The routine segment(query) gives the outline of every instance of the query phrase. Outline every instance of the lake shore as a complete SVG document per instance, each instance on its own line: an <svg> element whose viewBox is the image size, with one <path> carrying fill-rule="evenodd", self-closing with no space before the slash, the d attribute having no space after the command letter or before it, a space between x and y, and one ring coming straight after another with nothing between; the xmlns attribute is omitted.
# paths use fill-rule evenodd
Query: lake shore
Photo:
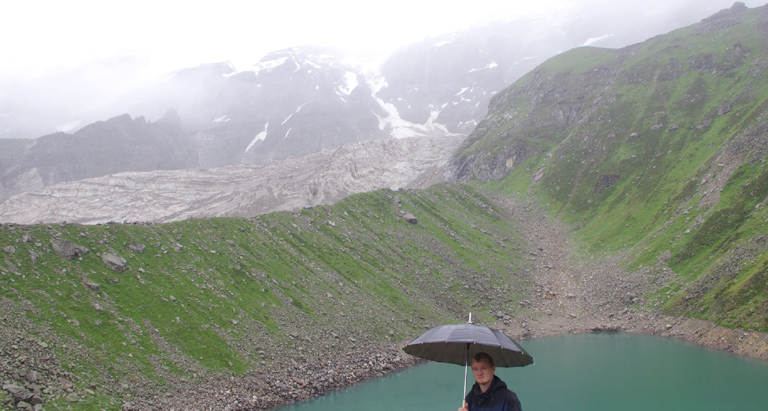
<svg viewBox="0 0 768 411"><path fill-rule="evenodd" d="M248 375L207 382L199 385L186 387L151 400L140 400L124 405L124 409L147 410L181 410L190 409L255 411L274 409L327 394L339 390L419 364L421 360L405 354L401 349L406 343L392 343L362 348L358 350L335 354L331 357L303 363L292 360L284 364L262 369ZM704 346L768 361L768 334L730 329L705 321L664 316L648 312L628 312L626 317L613 316L610 321L603 321L599 318L574 318L557 314L540 313L505 324L501 321L490 326L504 330L508 335L523 342L527 339L548 337L572 333L582 333L606 331L618 331L660 336L685 340Z"/></svg>

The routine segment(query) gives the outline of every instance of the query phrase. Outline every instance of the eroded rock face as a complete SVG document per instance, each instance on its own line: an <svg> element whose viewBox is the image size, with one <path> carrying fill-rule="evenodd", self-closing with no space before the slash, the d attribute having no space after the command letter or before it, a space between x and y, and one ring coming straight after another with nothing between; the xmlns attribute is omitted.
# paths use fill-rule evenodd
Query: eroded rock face
<svg viewBox="0 0 768 411"><path fill-rule="evenodd" d="M352 194L384 188L396 189L426 187L445 179L443 168L461 141L457 138L424 137L418 138L381 140L347 145L334 150L259 166L226 167L206 170L155 171L143 173L122 173L93 179L57 184L38 191L18 195L0 205L0 219L13 223L60 222L66 214L66 222L92 224L113 221L144 221L167 222L196 217L217 216L251 216L274 211L299 209L303 207L332 203ZM129 248L140 254L141 244L130 244Z"/></svg>

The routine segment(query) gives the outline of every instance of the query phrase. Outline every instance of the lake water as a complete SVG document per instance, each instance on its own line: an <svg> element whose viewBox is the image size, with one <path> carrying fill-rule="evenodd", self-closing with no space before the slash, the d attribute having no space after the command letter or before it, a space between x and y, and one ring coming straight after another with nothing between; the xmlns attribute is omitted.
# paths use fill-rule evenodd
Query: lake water
<svg viewBox="0 0 768 411"><path fill-rule="evenodd" d="M535 358L535 364L526 367L506 369L497 368L496 373L518 395L525 411L540 410L625 410L759 410L768 411L768 363L758 361L676 340L650 336L619 333L597 333L570 335L521 341L521 345ZM462 366L437 363L427 363L309 401L282 408L279 411L427 410L444 411L456 410L461 404L464 373ZM468 385L474 382L470 371Z"/></svg>

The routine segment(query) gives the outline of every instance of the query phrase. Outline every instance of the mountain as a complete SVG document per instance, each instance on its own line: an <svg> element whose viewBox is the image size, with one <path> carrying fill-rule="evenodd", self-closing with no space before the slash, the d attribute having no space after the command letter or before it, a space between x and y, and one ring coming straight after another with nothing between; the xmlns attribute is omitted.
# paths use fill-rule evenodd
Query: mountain
<svg viewBox="0 0 768 411"><path fill-rule="evenodd" d="M330 205L249 217L192 218L163 224L0 224L0 283L3 407L25 408L27 399L51 408L112 409L267 409L325 393L411 364L400 352L403 342L437 324L462 321L469 310L477 321L497 326L517 338L618 329L685 339L763 359L768 358L767 222L768 84L768 6L750 9L738 3L697 24L618 50L583 47L553 57L492 98L488 113L450 161L451 178L461 182L436 184L424 190L382 190L353 195ZM369 150L359 161L410 148L367 142L351 151ZM353 168L346 174L327 174L327 182L362 171ZM137 175L117 175L126 185Z"/></svg>
<svg viewBox="0 0 768 411"><path fill-rule="evenodd" d="M0 157L0 201L16 193L37 189L63 181L72 181L126 171L162 170L190 168L198 166L197 153L193 141L182 129L178 114L170 109L163 118L151 124L142 117L133 119L127 114L87 126L72 134L58 133L31 140L14 140L9 144L2 144L10 150Z"/></svg>
<svg viewBox="0 0 768 411"><path fill-rule="evenodd" d="M581 47L550 59L492 99L488 116L468 138L449 166L456 181L486 181L513 196L538 198L551 213L577 230L577 236L591 253L628 253L628 266L635 270L650 270L661 281L651 303L669 313L708 319L730 327L768 331L768 293L765 286L768 256L765 238L768 170L765 159L768 145L768 42L768 6L750 9L740 2L698 23L620 50Z"/></svg>
<svg viewBox="0 0 768 411"><path fill-rule="evenodd" d="M403 119L416 124L438 124L446 132L468 135L486 115L489 101L497 93L549 58L570 49L593 44L609 48L624 47L695 22L728 5L721 1L698 2L633 3L629 4L599 1L586 3L567 10L562 14L524 18L507 21L491 21L456 32L433 37L407 46L391 55L381 66L381 72L386 84L377 95L384 102L392 105Z"/></svg>
<svg viewBox="0 0 768 411"><path fill-rule="evenodd" d="M81 68L71 68L21 83L3 82L5 92L0 100L0 129L3 137L29 137L33 130L54 129L62 131L37 140L51 152L46 158L59 164L44 166L42 178L36 174L39 163L17 152L22 143L2 142L16 160L0 162L0 202L19 192L40 188L53 183L129 171L133 172L201 167L206 168L266 163L333 149L351 143L395 137L468 135L484 117L491 97L549 57L586 43L619 48L695 20L722 0L692 3L616 5L610 2L592 2L552 16L491 22L415 43L392 54L380 67L358 63L341 51L327 47L305 46L271 52L248 70L238 72L230 63L216 63L178 70L152 82L140 80L141 61L126 57L96 60ZM149 155L117 150L136 160L104 165L82 166L82 153L96 150L108 154L115 149L110 132L97 122L85 127L90 135L86 149L75 148L82 137L70 141L66 134L109 113L130 113L148 119L161 118L170 107L177 112L183 132L191 136L170 144L185 146L164 159L152 160L168 142L158 141ZM93 133L104 129L103 139ZM109 83L99 88L99 80ZM67 144L53 144L56 139Z"/></svg>
<svg viewBox="0 0 768 411"><path fill-rule="evenodd" d="M291 158L262 165L234 166L209 169L163 170L119 173L101 177L58 183L16 195L0 205L0 214L3 222L21 224L52 223L64 221L72 223L94 224L115 221L151 221L158 223L214 216L251 216L281 210L298 210L302 208L333 203L352 194L382 189L424 188L445 178L443 168L462 140L458 138L435 137L405 138L351 144L299 158Z"/></svg>
<svg viewBox="0 0 768 411"><path fill-rule="evenodd" d="M379 118L386 114L375 100L359 69L319 50L318 51L293 48L268 54L253 69L232 75L215 97L221 108L211 117L208 125L197 130L195 134L203 152L225 146L238 149L225 157L225 162L216 165L247 163L259 164L292 156L302 156L354 142L380 139L389 136L380 126Z"/></svg>

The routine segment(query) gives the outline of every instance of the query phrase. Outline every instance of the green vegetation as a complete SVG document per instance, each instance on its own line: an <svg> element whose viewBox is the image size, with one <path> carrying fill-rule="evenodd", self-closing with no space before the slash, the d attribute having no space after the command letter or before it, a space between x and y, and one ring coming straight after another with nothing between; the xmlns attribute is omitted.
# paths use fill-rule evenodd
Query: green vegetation
<svg viewBox="0 0 768 411"><path fill-rule="evenodd" d="M352 196L332 206L315 208L293 213L276 213L250 218L217 218L190 220L160 225L0 225L0 245L5 263L0 268L0 295L40 327L33 338L46 344L66 362L61 365L78 376L76 384L82 388L101 381L127 381L160 386L171 379L192 378L201 372L242 374L258 365L283 359L269 347L282 346L295 356L319 354L318 341L335 341L341 347L404 339L438 323L462 321L469 311L488 320L510 299L519 298L529 286L527 278L519 274L525 268L511 218L470 185L445 185L422 191L380 191ZM64 241L89 250L69 260L54 251ZM126 259L125 271L113 270L102 260L108 253ZM467 289L476 285L486 292L502 294L505 298L478 300ZM101 399L78 404L98 410ZM407 212L418 217L414 225L402 217ZM64 347L77 347L86 354L74 355ZM351 331L367 330L362 336Z"/></svg>
<svg viewBox="0 0 768 411"><path fill-rule="evenodd" d="M765 138L768 107L768 75L764 61L768 58L764 34L768 28L765 8L726 11L704 22L619 50L574 49L548 61L493 99L489 116L468 139L456 161L469 164L460 179L485 181L489 189L522 197L536 197L554 217L571 224L586 252L603 255L621 252L629 256L626 263L629 270L671 268L677 276L651 299L652 306L671 314L708 319L730 327L768 331L768 294L765 281L768 222L765 207L768 191Z"/></svg>

